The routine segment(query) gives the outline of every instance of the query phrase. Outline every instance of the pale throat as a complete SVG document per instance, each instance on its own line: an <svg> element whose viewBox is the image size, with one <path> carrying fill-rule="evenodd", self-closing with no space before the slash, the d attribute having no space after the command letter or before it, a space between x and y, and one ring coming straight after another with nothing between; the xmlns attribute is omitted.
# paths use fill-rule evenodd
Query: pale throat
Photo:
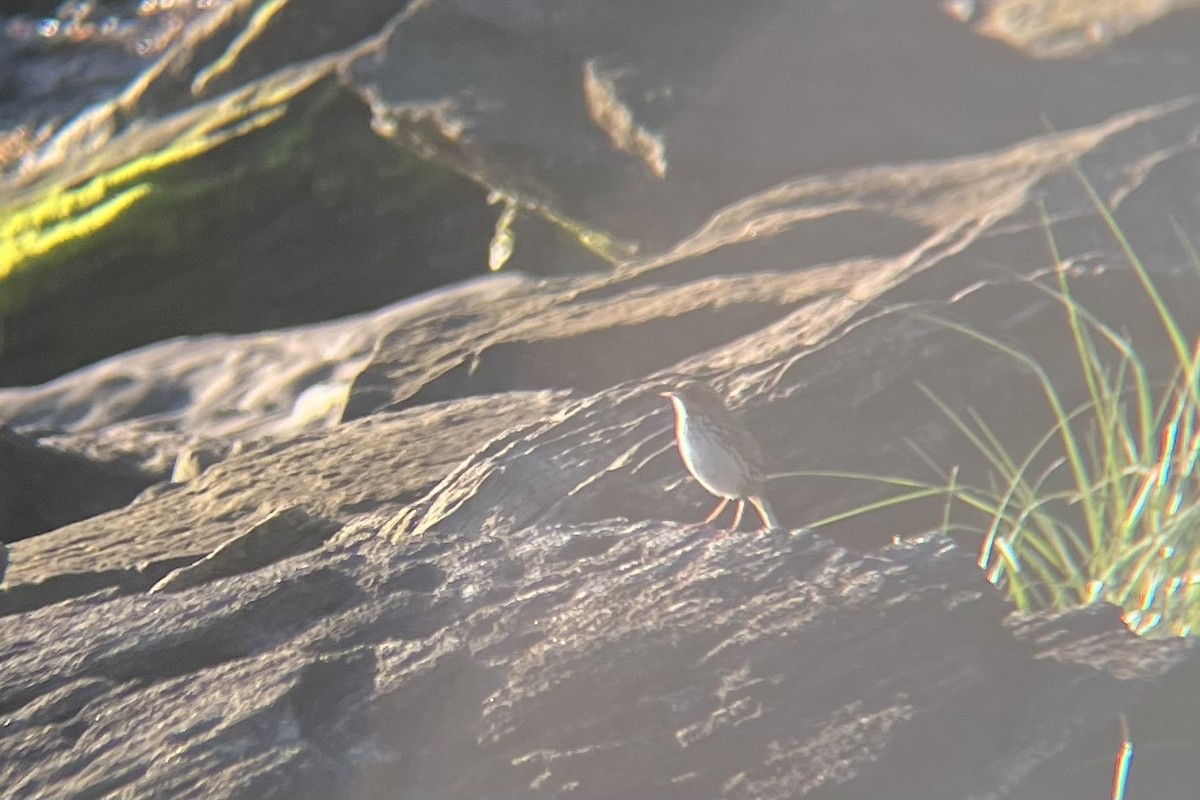
<svg viewBox="0 0 1200 800"><path fill-rule="evenodd" d="M686 430L688 417L686 408L681 400L675 396L671 396L670 399L675 411L676 422L675 427L677 432L677 436L682 437Z"/></svg>

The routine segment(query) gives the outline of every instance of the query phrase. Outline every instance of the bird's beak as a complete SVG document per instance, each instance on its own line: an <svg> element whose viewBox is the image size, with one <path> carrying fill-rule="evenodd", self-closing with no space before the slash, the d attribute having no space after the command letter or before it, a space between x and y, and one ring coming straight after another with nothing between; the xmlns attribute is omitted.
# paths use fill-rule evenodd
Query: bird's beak
<svg viewBox="0 0 1200 800"><path fill-rule="evenodd" d="M669 400L673 398L674 393L669 391L659 393L659 396Z"/></svg>

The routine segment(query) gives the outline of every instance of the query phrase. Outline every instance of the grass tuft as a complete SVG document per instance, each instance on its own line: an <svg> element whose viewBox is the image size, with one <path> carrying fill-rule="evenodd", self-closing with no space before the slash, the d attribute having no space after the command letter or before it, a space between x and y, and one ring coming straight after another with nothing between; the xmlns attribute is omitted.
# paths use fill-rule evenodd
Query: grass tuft
<svg viewBox="0 0 1200 800"><path fill-rule="evenodd" d="M1054 264L1054 286L1027 280L1062 306L1084 384L1067 393L1034 357L966 325L930 317L925 319L982 343L1023 366L1035 376L1054 422L1024 457L1015 457L983 418L972 412L959 413L925 386L921 389L986 461L991 475L985 487L963 483L957 469L942 470L926 453L919 454L944 480L939 484L892 477L837 473L841 477L883 482L904 490L898 495L815 523L813 527L940 493L947 500L941 529L956 534L973 528L982 541L978 562L990 581L1004 590L1020 611L1072 607L1101 600L1123 607L1126 624L1139 634L1188 636L1200 629L1200 359L1200 337L1183 329L1094 186L1076 165L1075 172L1097 212L1123 251L1171 346L1173 367L1166 383L1151 381L1145 361L1128 337L1100 320L1072 295L1067 271L1044 208L1041 219ZM1200 257L1177 223L1175 230L1200 277ZM981 528L957 522L959 509L985 521ZM1083 388L1084 403L1069 408L1063 398Z"/></svg>

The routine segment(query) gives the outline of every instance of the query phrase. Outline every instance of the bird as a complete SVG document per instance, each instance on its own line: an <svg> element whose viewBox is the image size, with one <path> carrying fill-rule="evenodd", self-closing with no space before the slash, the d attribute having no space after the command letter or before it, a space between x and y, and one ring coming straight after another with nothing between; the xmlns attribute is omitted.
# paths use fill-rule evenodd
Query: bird
<svg viewBox="0 0 1200 800"><path fill-rule="evenodd" d="M708 524L717 518L732 499L738 503L733 525L734 530L739 526L747 501L754 507L768 530L782 527L763 491L767 478L764 472L761 449L751 433L727 406L719 394L707 384L699 381L687 380L660 394L672 403L675 415L675 435L681 457L687 469L706 490L721 499L715 509L701 524Z"/></svg>

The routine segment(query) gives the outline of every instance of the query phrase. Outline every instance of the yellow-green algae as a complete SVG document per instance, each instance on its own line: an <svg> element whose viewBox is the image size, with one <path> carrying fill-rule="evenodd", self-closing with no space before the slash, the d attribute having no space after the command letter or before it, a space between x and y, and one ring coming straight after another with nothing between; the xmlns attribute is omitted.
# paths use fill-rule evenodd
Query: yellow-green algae
<svg viewBox="0 0 1200 800"><path fill-rule="evenodd" d="M58 175L23 187L18 182L8 205L0 205L0 316L20 307L42 273L55 271L47 259L70 257L69 244L78 246L119 219L150 195L170 190L155 174L167 167L186 162L230 140L273 122L285 113L287 102L356 57L383 44L387 37L379 35L348 49L277 71L264 78L164 119L129 128L88 156L71 149L64 158L87 163L59 164ZM509 235L518 209L546 219L584 248L611 265L619 265L636 251L636 245L590 227L558 210L545 200L506 188L501 191L511 204L505 223L497 227L499 236ZM269 2L226 55L199 73L192 90L202 92L209 79L230 67L245 41L252 40L285 2ZM146 81L139 81L111 107L95 110L95 127L109 126L118 106L124 114L133 113ZM496 186L449 159L451 167L495 191ZM142 230L138 233L159 239L172 237L170 230ZM498 268L507 258L494 258L492 268Z"/></svg>
<svg viewBox="0 0 1200 800"><path fill-rule="evenodd" d="M0 219L0 287L36 259L71 241L81 239L108 225L138 201L151 193L152 183L138 181L166 167L195 157L231 139L274 122L287 108L280 106L260 112L229 128L215 131L203 126L186 134L170 146L134 159L72 188L54 187L31 203L3 209ZM0 294L0 313L9 310L17 300L14 292L6 291Z"/></svg>
<svg viewBox="0 0 1200 800"><path fill-rule="evenodd" d="M164 169L193 159L231 140L275 122L287 111L287 102L329 73L337 63L334 59L321 59L314 63L282 70L268 78L113 139L84 167L65 171L70 177L43 182L31 191L16 192L18 199L0 207L0 315L22 305L37 277L35 265L67 245L77 243L107 227L154 191L153 176Z"/></svg>

